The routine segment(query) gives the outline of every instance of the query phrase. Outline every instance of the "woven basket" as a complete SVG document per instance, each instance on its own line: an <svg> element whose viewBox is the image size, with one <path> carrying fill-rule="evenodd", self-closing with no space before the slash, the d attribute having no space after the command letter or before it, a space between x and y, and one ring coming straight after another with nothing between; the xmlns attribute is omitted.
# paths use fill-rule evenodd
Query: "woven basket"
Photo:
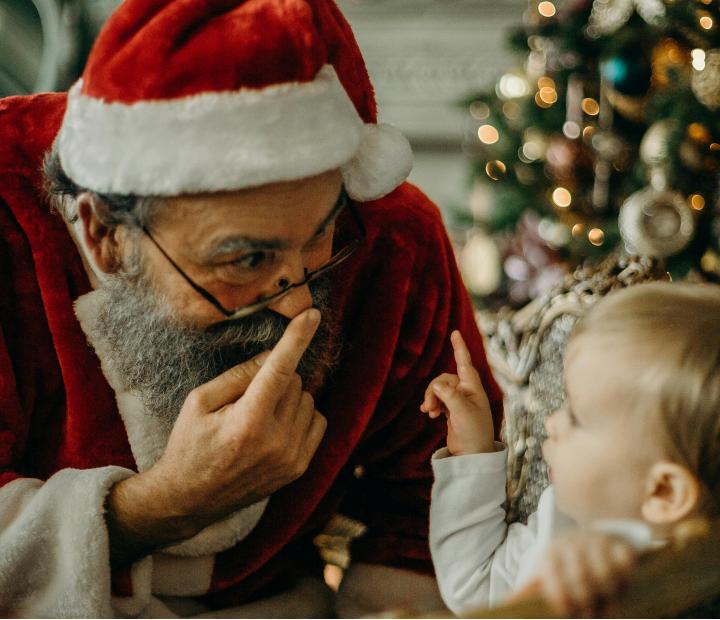
<svg viewBox="0 0 720 620"><path fill-rule="evenodd" d="M508 521L526 521L529 514L536 510L539 497L549 482L547 469L542 459L540 447L546 436L544 425L546 417L562 406L565 397L563 383L563 357L567 342L575 324L588 308L610 291L648 281L669 279L668 274L653 259L613 255L597 266L579 268L554 289L516 312L506 309L494 314L478 313L478 324L486 339L486 352L495 376L504 392L505 415L502 437L508 448Z"/></svg>

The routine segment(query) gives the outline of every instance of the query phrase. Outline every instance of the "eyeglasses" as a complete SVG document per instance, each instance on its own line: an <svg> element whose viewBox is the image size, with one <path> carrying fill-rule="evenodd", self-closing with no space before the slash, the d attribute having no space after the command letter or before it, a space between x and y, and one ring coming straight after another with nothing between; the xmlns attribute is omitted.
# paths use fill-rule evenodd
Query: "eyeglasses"
<svg viewBox="0 0 720 620"><path fill-rule="evenodd" d="M333 254L329 260L318 268L310 272L306 271L305 276L301 281L284 285L277 293L263 298L251 304L230 310L225 308L216 297L191 279L153 237L147 227L143 226L142 230L167 260L192 288L211 304L226 317L221 322L230 321L248 316L264 309L296 289L305 286L339 265L355 252L366 240L367 232L364 224L356 207L343 188L339 200L338 213L343 211L347 207L352 217L353 224L356 228L356 235Z"/></svg>

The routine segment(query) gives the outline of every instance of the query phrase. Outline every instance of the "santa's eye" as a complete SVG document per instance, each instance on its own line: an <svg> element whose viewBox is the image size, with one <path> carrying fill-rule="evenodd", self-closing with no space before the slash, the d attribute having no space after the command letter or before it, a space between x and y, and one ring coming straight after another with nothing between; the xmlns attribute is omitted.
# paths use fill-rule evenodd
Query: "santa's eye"
<svg viewBox="0 0 720 620"><path fill-rule="evenodd" d="M232 264L237 267L248 269L254 269L266 263L269 259L268 253L263 251L256 251L241 257L233 261Z"/></svg>

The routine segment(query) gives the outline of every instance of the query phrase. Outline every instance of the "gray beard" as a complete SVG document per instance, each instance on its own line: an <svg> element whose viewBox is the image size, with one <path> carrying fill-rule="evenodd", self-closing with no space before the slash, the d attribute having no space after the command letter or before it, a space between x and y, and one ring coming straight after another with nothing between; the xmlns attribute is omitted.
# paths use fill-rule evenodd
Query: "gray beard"
<svg viewBox="0 0 720 620"><path fill-rule="evenodd" d="M105 300L91 327L95 339L101 340L106 358L104 362L123 385L124 389L138 396L150 414L161 418L170 425L174 422L188 394L195 388L211 380L230 368L274 347L290 322L286 317L267 309L236 321L207 328L200 328L183 323L170 309L169 304L158 297L151 282L143 275L135 277L127 274L111 276L103 286ZM329 278L323 277L309 284L315 307L321 311L322 319L314 337L298 365L297 371L303 381L304 389L313 393L319 388L337 363L340 351L339 329L329 308Z"/></svg>

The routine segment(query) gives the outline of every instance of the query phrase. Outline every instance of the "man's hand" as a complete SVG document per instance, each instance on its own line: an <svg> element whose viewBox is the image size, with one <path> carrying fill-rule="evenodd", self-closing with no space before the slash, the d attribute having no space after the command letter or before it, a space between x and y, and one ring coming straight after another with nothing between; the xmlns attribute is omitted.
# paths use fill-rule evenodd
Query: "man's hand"
<svg viewBox="0 0 720 620"><path fill-rule="evenodd" d="M582 530L560 537L554 542L539 569L537 577L521 590L511 597L510 601L516 601L529 596L542 596L560 617L611 617L610 605L624 585L637 559L637 552L629 543L619 536L601 532Z"/></svg>
<svg viewBox="0 0 720 620"><path fill-rule="evenodd" d="M433 419L444 413L447 417L448 432L447 447L451 454L458 455L495 451L494 444L494 429L490 405L479 375L473 365L469 351L459 331L451 333L451 337L457 368L458 375L446 373L434 379L429 385L425 393L425 398L420 408Z"/></svg>
<svg viewBox="0 0 720 620"><path fill-rule="evenodd" d="M311 309L294 318L273 351L231 369L190 393L175 423L164 454L152 468L115 485L108 496L108 521L115 560L139 555L157 546L192 536L206 526L240 508L247 506L267 496L301 476L307 468L325 432L326 420L315 408L312 396L303 390L301 381L295 370L319 323L319 311Z"/></svg>

